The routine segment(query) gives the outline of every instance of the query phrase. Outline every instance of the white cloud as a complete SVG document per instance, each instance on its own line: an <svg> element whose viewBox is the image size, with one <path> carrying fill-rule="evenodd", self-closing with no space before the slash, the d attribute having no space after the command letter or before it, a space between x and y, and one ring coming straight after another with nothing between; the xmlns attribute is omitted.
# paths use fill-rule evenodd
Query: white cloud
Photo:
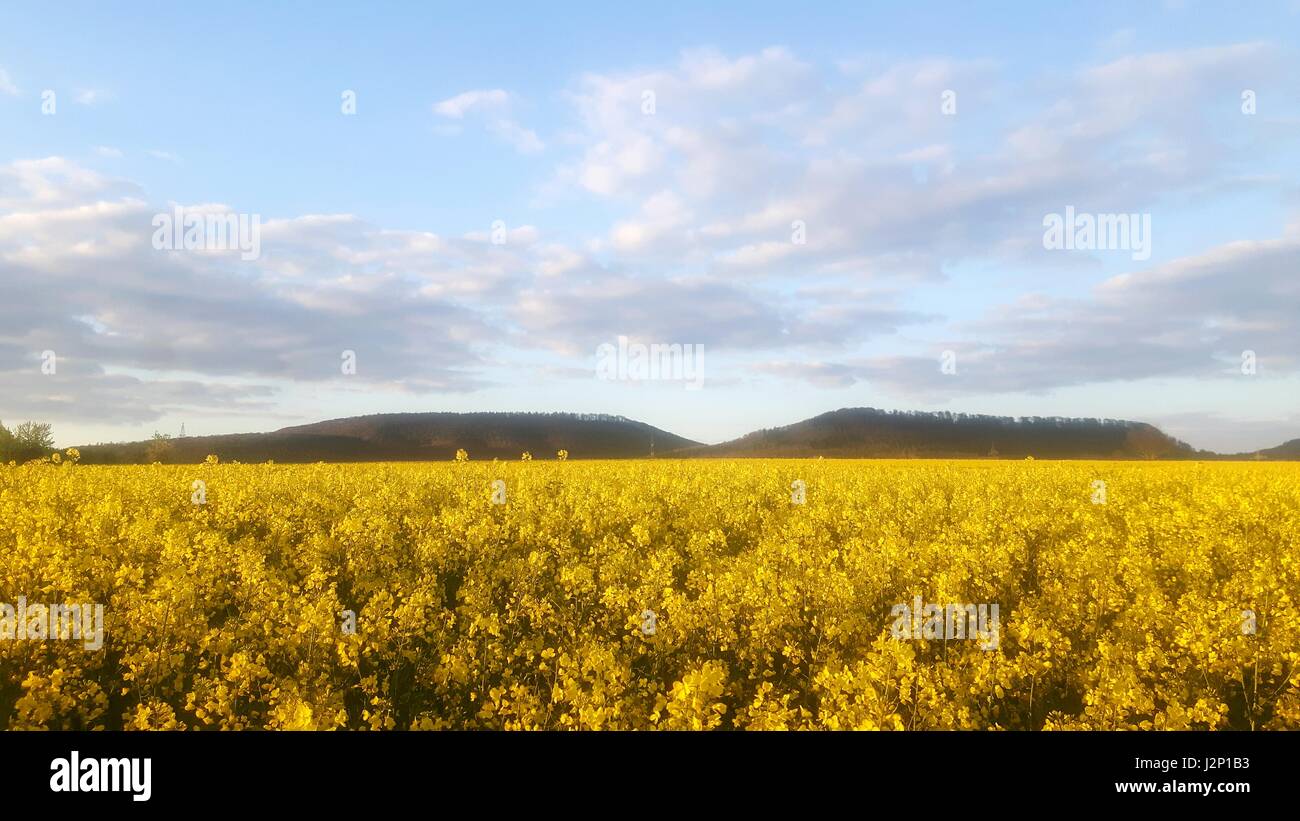
<svg viewBox="0 0 1300 821"><path fill-rule="evenodd" d="M1300 266L1300 236L1287 235L1271 240L1234 242L1164 264L1108 279L1085 299L1050 299L1033 293L999 306L982 319L951 330L951 336L911 355L866 357L839 363L841 377L872 382L916 399L931 400L958 396L1041 392L1068 387L1161 378L1195 379L1207 384L1241 384L1242 352L1254 351L1262 377L1300 375L1300 328L1293 319L1300 311L1300 291L1293 274ZM959 364L956 374L942 374L935 365L942 350L955 350Z"/></svg>
<svg viewBox="0 0 1300 821"><path fill-rule="evenodd" d="M439 115L456 119L461 119L468 113L472 111L501 111L508 107L510 100L509 92L499 89L475 90L467 91L442 101L434 105L434 111Z"/></svg>
<svg viewBox="0 0 1300 821"><path fill-rule="evenodd" d="M424 232L383 231L347 215L268 221L263 227L261 260L241 263L236 255L156 251L151 244L153 214L172 210L170 204L144 202L138 188L86 170L58 157L0 166L0 274L0 285L16 299L0 306L0 369L5 407L90 415L109 421L152 418L181 401L221 404L220 390L167 375L182 370L212 380L233 379L246 386L231 399L268 396L278 385L333 379L341 350L365 351L358 381L375 385L467 390L483 383L473 371L481 358L476 348L494 338L490 324L474 293L458 287L468 282L488 291L527 270L521 251L486 249L479 243L443 239ZM46 348L59 353L61 382L32 378L31 355ZM225 206L195 204L186 210L208 213L228 210ZM49 397L75 397L66 408Z"/></svg>
<svg viewBox="0 0 1300 821"><path fill-rule="evenodd" d="M576 249L544 238L537 226L521 225L508 229L505 244L495 245L486 231L453 238L423 231L385 229L348 214L322 214L264 221L259 260L240 262L238 254L185 253L152 248L152 217L175 204L147 202L138 187L80 167L60 157L0 166L0 283L14 299L0 305L0 375L7 411L70 418L92 414L107 422L139 422L182 407L201 407L212 413L274 405L277 390L293 383L324 383L337 377L339 352L355 349L366 364L356 379L375 390L453 391L474 389L487 383L483 370L499 348L580 352L622 332L740 349L834 342L903 318L874 299L871 312L849 316L820 313L814 303L784 308L774 293L704 278L670 279L628 277L611 271ZM681 217L673 194L649 198L641 210L649 226ZM56 350L66 382L43 381L32 367L33 351ZM232 205L183 204L189 213L232 213Z"/></svg>
<svg viewBox="0 0 1300 821"><path fill-rule="evenodd" d="M0 94L12 96L17 96L21 93L19 89L13 82L6 69L0 68Z"/></svg>
<svg viewBox="0 0 1300 821"><path fill-rule="evenodd" d="M523 127L510 119L499 119L488 122L488 130L514 147L519 153L530 154L541 152L544 148L544 144L534 131Z"/></svg>
<svg viewBox="0 0 1300 821"><path fill-rule="evenodd" d="M470 115L477 115L483 118L487 130L522 153L531 154L544 150L544 144L535 132L522 126L512 118L511 113L515 101L512 95L501 89L466 91L435 104L432 108L436 114L454 120L461 120Z"/></svg>
<svg viewBox="0 0 1300 821"><path fill-rule="evenodd" d="M105 91L94 89L79 89L74 92L73 99L78 105L91 106L106 100L109 96Z"/></svg>
<svg viewBox="0 0 1300 821"><path fill-rule="evenodd" d="M622 74L586 74L568 96L582 122L583 157L560 168L558 182L607 197L645 196L669 183L687 193L704 195L743 186L751 177L745 166L754 162L762 150L752 142L755 124L778 130L795 127L807 102L818 91L812 69L783 48L772 47L755 54L731 59L714 50L686 51L672 68Z"/></svg>
<svg viewBox="0 0 1300 821"><path fill-rule="evenodd" d="M661 250L670 250L680 247L680 243L668 239L671 235L680 233L684 224L693 217L677 195L670 191L661 191L650 197L643 203L640 215L635 219L620 222L613 227L610 240L614 248L619 251L642 250L659 243L665 246Z"/></svg>

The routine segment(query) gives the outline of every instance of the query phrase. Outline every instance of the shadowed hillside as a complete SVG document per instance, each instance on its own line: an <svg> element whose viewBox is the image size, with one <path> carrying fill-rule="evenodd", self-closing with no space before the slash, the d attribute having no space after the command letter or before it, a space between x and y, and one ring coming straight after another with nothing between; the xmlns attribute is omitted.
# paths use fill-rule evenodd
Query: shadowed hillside
<svg viewBox="0 0 1300 821"><path fill-rule="evenodd" d="M195 463L212 453L226 461L259 462L270 460L279 462L436 461L452 459L461 447L475 460L496 458L517 460L525 450L538 459L552 459L560 449L568 450L571 458L638 458L699 444L693 441L620 416L547 413L405 413L352 417L286 428L269 433L178 438L161 441L85 446L80 448L83 464L140 463L144 462Z"/></svg>
<svg viewBox="0 0 1300 821"><path fill-rule="evenodd" d="M761 430L722 444L691 449L687 453L692 456L838 457L1023 458L1173 459L1210 457L1144 423L1110 420L1025 417L1017 418L962 414L885 411L872 408L841 409L780 428Z"/></svg>
<svg viewBox="0 0 1300 821"><path fill-rule="evenodd" d="M1260 450L1255 454L1239 454L1241 458L1255 457L1270 460L1282 461L1287 460L1300 460L1300 439L1294 439L1273 448Z"/></svg>
<svg viewBox="0 0 1300 821"><path fill-rule="evenodd" d="M1300 439L1254 453L1223 455L1195 449L1148 424L1128 421L1047 417L1009 417L851 408L830 412L787 426L757 431L719 445L705 445L621 416L556 413L404 413L345 418L282 429L271 433L194 437L80 447L84 464L195 463L214 453L224 461L281 462L441 461L450 459L463 447L473 459L518 459L525 450L538 459L551 459L563 448L574 459L611 459L659 457L999 458L1100 459L1300 460Z"/></svg>

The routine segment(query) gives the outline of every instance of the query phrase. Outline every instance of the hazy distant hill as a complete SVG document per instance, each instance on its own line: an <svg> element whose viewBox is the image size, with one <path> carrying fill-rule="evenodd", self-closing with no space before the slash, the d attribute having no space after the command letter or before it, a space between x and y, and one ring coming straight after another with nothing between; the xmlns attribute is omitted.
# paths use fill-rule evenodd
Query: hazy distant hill
<svg viewBox="0 0 1300 821"><path fill-rule="evenodd" d="M964 457L1043 458L1156 459L1199 458L1206 455L1144 423L1110 420L1025 417L1017 418L961 414L884 411L871 408L852 408L833 411L785 427L761 430L719 445L696 447L686 452L691 456L854 457Z"/></svg>
<svg viewBox="0 0 1300 821"><path fill-rule="evenodd" d="M1257 452L1259 457L1270 460L1300 460L1300 439L1295 439L1284 443L1276 447L1262 450ZM1240 454L1242 458L1254 456L1254 454Z"/></svg>
<svg viewBox="0 0 1300 821"><path fill-rule="evenodd" d="M551 459L562 449L570 451L570 458L638 458L700 444L639 422L617 416L544 413L405 413L352 417L286 428L269 433L177 438L171 440L161 461L179 463L199 462L212 453L224 461L331 462L427 460L450 460L461 447L475 460L496 458L517 460L525 450L538 459ZM80 447L83 464L138 463L148 461L149 441Z"/></svg>

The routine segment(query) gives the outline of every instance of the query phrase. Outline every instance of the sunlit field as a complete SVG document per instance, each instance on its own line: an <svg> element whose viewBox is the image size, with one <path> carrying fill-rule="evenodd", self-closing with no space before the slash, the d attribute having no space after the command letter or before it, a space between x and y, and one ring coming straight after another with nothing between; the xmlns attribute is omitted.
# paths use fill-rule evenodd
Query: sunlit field
<svg viewBox="0 0 1300 821"><path fill-rule="evenodd" d="M0 601L8 606L0 635L0 728L681 729L1282 729L1300 726L1300 464L993 461L469 461L432 464L85 467L66 463L0 468ZM103 604L102 634L44 635L18 618L20 597L28 620L46 604Z"/></svg>

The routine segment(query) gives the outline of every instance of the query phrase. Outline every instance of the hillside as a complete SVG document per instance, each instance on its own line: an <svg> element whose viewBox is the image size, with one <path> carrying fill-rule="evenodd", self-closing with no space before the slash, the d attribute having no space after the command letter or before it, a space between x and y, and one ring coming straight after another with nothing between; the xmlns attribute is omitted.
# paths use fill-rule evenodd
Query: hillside
<svg viewBox="0 0 1300 821"><path fill-rule="evenodd" d="M405 413L353 417L285 428L269 433L177 438L170 440L160 461L168 463L194 463L213 453L225 461L260 462L271 460L279 462L438 461L451 460L461 447L474 459L518 459L526 450L539 459L555 458L557 451L567 449L573 458L636 458L687 447L698 443L620 416L549 413ZM82 462L88 464L145 463L152 442L81 446Z"/></svg>
<svg viewBox="0 0 1300 821"><path fill-rule="evenodd" d="M761 430L722 444L689 449L687 455L715 457L928 457L933 458L982 457L1069 459L1087 458L1156 459L1199 458L1206 455L1144 423L1111 420L1023 417L1019 418L961 414L884 411L871 408L851 408L830 412L784 427Z"/></svg>
<svg viewBox="0 0 1300 821"><path fill-rule="evenodd" d="M195 463L214 453L224 461L281 462L445 461L463 447L473 459L518 459L525 450L538 459L551 459L563 448L575 459L643 458L652 455L679 458L721 457L940 458L1145 459L1255 460L1300 460L1300 439L1256 453L1225 455L1195 449L1149 424L1129 421L1048 417L1004 417L949 413L928 413L848 407L782 427L760 430L721 444L705 445L621 416L554 413L420 413L382 414L331 420L262 433L170 439L161 449L149 441L79 447L84 464L151 463Z"/></svg>
<svg viewBox="0 0 1300 821"><path fill-rule="evenodd" d="M1265 449L1258 451L1258 457L1268 460L1300 460L1300 439L1294 439L1273 448ZM1255 454L1242 454L1242 458L1255 456Z"/></svg>

